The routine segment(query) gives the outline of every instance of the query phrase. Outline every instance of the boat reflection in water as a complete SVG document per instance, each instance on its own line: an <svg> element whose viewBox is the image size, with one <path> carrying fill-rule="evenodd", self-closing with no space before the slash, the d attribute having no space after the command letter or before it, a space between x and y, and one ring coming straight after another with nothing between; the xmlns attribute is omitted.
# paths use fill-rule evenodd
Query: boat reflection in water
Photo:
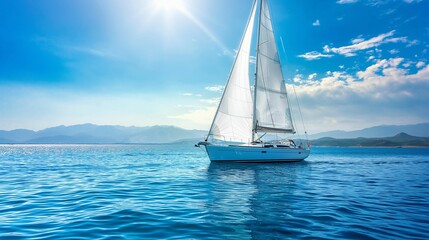
<svg viewBox="0 0 429 240"><path fill-rule="evenodd" d="M222 231L224 233L228 232L231 234L225 238L256 239L271 239L291 234L297 236L293 231L297 231L297 223L294 217L294 209L299 208L300 200L297 196L306 183L305 177L309 175L311 168L308 162L304 161L285 165L280 163L254 164L220 163L212 162L208 169L207 175L209 187L208 195L210 200L207 204L207 210L210 217ZM301 221L299 224L306 224Z"/></svg>

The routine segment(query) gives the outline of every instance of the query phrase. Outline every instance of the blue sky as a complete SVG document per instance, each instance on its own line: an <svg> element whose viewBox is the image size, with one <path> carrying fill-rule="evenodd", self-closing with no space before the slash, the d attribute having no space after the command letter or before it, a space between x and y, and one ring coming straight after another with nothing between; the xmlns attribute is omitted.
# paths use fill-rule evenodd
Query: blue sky
<svg viewBox="0 0 429 240"><path fill-rule="evenodd" d="M207 129L211 122L222 88L226 81L252 5L252 0L92 0L32 1L0 1L0 116L0 129L26 128L35 130L62 124L67 125L85 123L144 126L151 125L174 125L189 129ZM286 49L280 52L283 68L289 91L295 90L300 98L305 122L310 133L336 129L350 130L382 124L409 124L429 121L429 68L428 64L429 32L429 0L318 0L296 1L270 0L270 5L280 49Z"/></svg>

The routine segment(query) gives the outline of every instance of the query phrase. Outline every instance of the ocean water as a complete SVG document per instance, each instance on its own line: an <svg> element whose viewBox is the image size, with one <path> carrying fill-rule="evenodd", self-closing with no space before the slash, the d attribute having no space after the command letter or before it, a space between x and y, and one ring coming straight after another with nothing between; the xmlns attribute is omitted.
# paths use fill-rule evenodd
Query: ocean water
<svg viewBox="0 0 429 240"><path fill-rule="evenodd" d="M186 144L171 145L0 145L0 239L298 239L429 239L429 149L387 148L313 148L311 156L305 161L296 163L268 164L213 164L202 150Z"/></svg>

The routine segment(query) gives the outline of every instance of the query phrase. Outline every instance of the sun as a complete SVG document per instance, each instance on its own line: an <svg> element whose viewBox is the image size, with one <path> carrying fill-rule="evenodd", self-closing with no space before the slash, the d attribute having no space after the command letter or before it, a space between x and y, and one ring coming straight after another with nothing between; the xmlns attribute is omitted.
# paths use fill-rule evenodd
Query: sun
<svg viewBox="0 0 429 240"><path fill-rule="evenodd" d="M157 8L158 9L169 11L172 10L178 10L183 9L183 2L180 0L155 0L155 5Z"/></svg>

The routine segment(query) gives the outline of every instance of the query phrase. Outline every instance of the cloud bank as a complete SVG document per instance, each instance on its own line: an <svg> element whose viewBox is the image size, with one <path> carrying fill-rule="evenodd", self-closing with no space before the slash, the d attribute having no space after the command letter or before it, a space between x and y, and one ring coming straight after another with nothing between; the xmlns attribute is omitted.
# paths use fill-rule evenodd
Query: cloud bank
<svg viewBox="0 0 429 240"><path fill-rule="evenodd" d="M413 73L413 66L407 65L403 58L391 58L378 60L364 70L352 74L342 71L327 72L325 76L318 79L312 75L305 79L300 74L295 77L294 82L300 82L295 88L298 95L302 100L304 119L306 119L311 129L320 131L322 125L326 130L339 129L356 129L375 125L412 123L428 122L429 112L429 96L426 91L429 87L429 66L422 62L416 64L421 68Z"/></svg>

